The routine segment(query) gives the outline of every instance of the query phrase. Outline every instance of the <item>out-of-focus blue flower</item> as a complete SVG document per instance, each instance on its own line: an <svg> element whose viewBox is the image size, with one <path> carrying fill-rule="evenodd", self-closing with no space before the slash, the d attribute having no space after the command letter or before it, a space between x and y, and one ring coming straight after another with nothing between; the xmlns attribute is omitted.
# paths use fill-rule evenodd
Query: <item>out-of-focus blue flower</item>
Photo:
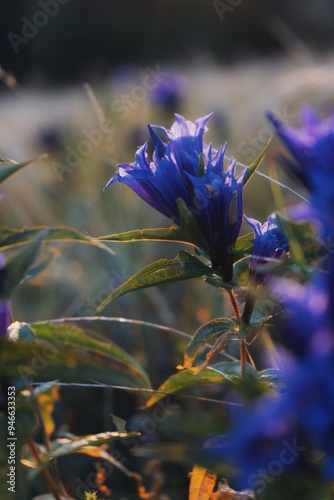
<svg viewBox="0 0 334 500"><path fill-rule="evenodd" d="M156 84L150 92L149 96L153 105L172 110L178 106L185 93L185 80L179 74L175 73L170 73L168 76L164 77L161 81L157 81Z"/></svg>
<svg viewBox="0 0 334 500"><path fill-rule="evenodd" d="M281 472L298 460L300 444L295 441L298 431L296 424L296 416L293 411L290 412L285 401L274 396L265 396L258 401L255 407L242 407L232 423L230 434L209 441L206 445L210 455L214 456L222 462L236 470L236 479L238 488L250 488L260 495L264 491L267 485L266 481L270 475L272 470L276 473L278 464Z"/></svg>
<svg viewBox="0 0 334 500"><path fill-rule="evenodd" d="M314 450L319 450L324 454L321 469L322 474L326 480L334 481L334 393L333 389L334 369L334 360L333 353L330 354L321 356L315 355L311 355L299 362L292 372L288 374L287 381L289 389L284 402L286 407L297 416L298 425L307 436Z"/></svg>
<svg viewBox="0 0 334 500"><path fill-rule="evenodd" d="M303 464L314 454L320 452L324 454L322 461L318 463L319 471L326 480L334 481L334 393L333 389L334 359L332 355L310 355L289 366L285 373L286 391L279 396L270 395L261 397L253 407L242 407L233 420L229 434L209 441L206 446L210 455L236 470L236 480L240 488L251 488L260 494L278 476L287 472L290 468Z"/></svg>
<svg viewBox="0 0 334 500"><path fill-rule="evenodd" d="M224 146L217 151L210 146L205 147L203 138L210 115L202 118L193 123L185 120L182 116L177 115L171 130L156 126L148 126L154 145L153 162L148 159L147 144L139 148L136 154L136 161L130 164L121 164L115 177L110 180L106 187L117 181L128 185L142 198L153 207L187 231L187 224L182 222L178 204L181 199L196 222L202 237L196 243L209 254L214 269L221 267L224 281L231 281L232 277L234 248L240 229L243 217L242 200L242 189L246 170L236 179L235 172L236 162L232 161L227 171L224 171ZM159 136L164 134L164 140Z"/></svg>
<svg viewBox="0 0 334 500"><path fill-rule="evenodd" d="M322 274L316 274L312 282L304 286L294 281L283 279L276 279L269 285L273 294L285 307L287 318L282 322L280 330L286 347L298 358L306 356L312 353L319 355L334 351L334 325L331 320L332 306L330 303L329 290L329 276Z"/></svg>
<svg viewBox="0 0 334 500"><path fill-rule="evenodd" d="M288 252L289 248L289 243L284 233L277 225L275 221L276 216L272 213L263 225L257 220L245 217L245 219L252 229L253 229L255 238L254 245L250 262L250 268L252 272L252 277L258 284L263 284L267 281L271 274L271 271L261 271L257 268L266 264L272 259L279 259L284 252Z"/></svg>
<svg viewBox="0 0 334 500"><path fill-rule="evenodd" d="M297 162L296 164L289 162L288 164L293 172L311 191L319 188L323 190L332 188L334 181L334 171L333 167L334 153L334 112L326 120L320 121L310 106L306 106L302 108L301 119L303 127L300 130L287 125L270 112L266 113L268 118L274 126L277 133ZM324 180L331 180L331 186L323 185Z"/></svg>
<svg viewBox="0 0 334 500"><path fill-rule="evenodd" d="M271 281L270 285L272 293L286 308L287 314L280 330L286 348L290 351L290 355L282 352L281 362L285 390L279 394L262 396L250 407L245 405L234 416L229 434L208 443L209 452L226 464L235 467L238 486L251 488L260 494L279 475L296 466L302 469L306 466L318 467L320 473L326 481L334 481L334 393L333 389L334 369L334 325L333 304L334 299L332 266L329 273L315 273L311 283L304 285L284 279L276 279ZM321 460L313 461L314 457L319 456L319 451L322 456Z"/></svg>
<svg viewBox="0 0 334 500"><path fill-rule="evenodd" d="M275 130L294 158L296 162L285 159L285 162L290 170L311 192L311 204L315 209L319 218L325 227L323 236L334 235L334 170L333 166L334 162L334 112L325 120L321 121L310 107L306 106L302 109L302 129L297 129L289 126L281 121L271 112L267 113L268 118L274 126ZM305 218L309 218L311 211L305 210Z"/></svg>

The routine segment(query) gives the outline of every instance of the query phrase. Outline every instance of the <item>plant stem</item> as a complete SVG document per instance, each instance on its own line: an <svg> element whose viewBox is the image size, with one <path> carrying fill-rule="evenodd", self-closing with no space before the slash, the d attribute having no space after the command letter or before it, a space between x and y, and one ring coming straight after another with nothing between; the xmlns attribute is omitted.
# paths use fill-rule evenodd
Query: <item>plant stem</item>
<svg viewBox="0 0 334 500"><path fill-rule="evenodd" d="M242 321L245 325L249 325L254 308L255 304L254 292L249 290L246 296L246 300L245 305L242 316Z"/></svg>
<svg viewBox="0 0 334 500"><path fill-rule="evenodd" d="M45 469L42 472L48 485L50 492L55 496L56 500L62 500L63 496L59 496L59 493L57 487L54 482L49 470ZM36 459L39 465L40 463L41 465L41 460L39 452L37 447L34 441L30 438L29 437L28 444L29 446L33 455Z"/></svg>
<svg viewBox="0 0 334 500"><path fill-rule="evenodd" d="M239 324L241 316L240 314L240 310L233 290L231 289L227 290L231 303L234 313L236 319Z"/></svg>
<svg viewBox="0 0 334 500"><path fill-rule="evenodd" d="M246 370L247 350L246 339L240 339L240 360L241 378L243 379L245 378ZM241 319L240 310L233 290L228 290L228 292L233 310L238 324L240 325L241 321Z"/></svg>
<svg viewBox="0 0 334 500"><path fill-rule="evenodd" d="M241 374L241 378L245 380L246 370L247 350L247 348L246 339L241 339L240 342L240 360Z"/></svg>
<svg viewBox="0 0 334 500"><path fill-rule="evenodd" d="M33 391L33 388L30 388L31 392L31 395L35 410L39 425L43 441L48 451L51 452L52 450L51 444L45 426L43 418L38 400ZM67 499L70 499L65 489L61 480L57 465L58 464L54 461L50 463L49 468L52 475L56 482L55 484L59 494Z"/></svg>

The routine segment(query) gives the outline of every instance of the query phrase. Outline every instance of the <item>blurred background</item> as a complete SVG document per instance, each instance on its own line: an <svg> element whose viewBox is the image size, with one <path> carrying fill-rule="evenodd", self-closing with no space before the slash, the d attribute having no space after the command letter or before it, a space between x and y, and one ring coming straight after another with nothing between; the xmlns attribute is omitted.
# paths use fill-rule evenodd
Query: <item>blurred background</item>
<svg viewBox="0 0 334 500"><path fill-rule="evenodd" d="M227 141L227 154L247 165L258 155L273 134L263 114L270 109L288 124L298 125L300 106L309 102L323 118L334 105L334 3L330 0L140 0L45 0L31 1L2 2L0 13L0 156L24 161L46 152L49 156L7 182L1 195L1 225L13 227L67 225L97 237L143 227L167 227L171 224L123 185L114 185L103 193L103 187L114 174L118 163L133 161L136 149L148 139L147 122L171 127L176 112L191 120L214 112L206 139L217 147ZM159 258L172 258L180 251L180 245L166 243L110 244L116 255L86 245L46 244L41 259L50 261L44 272L20 286L13 296L13 315L16 320L30 322L68 316L91 316L101 301L116 287L145 265ZM224 296L200 280L140 291L118 299L106 312L110 316L131 318L171 326L191 334L203 323L230 311ZM56 410L57 423L79 434L110 430L109 412L136 423L138 400L123 393L73 389L63 392ZM130 352L147 368L155 388L181 364L186 340L173 334L138 326L99 327L99 333L113 339ZM264 220L277 207L279 196L273 196L271 181L257 176L245 190L244 212L249 216ZM275 141L260 170L303 194L302 188L289 178L276 160L279 143ZM180 419L165 426L163 439L175 438L175 428L183 423L184 433L205 420L207 408L199 401L187 402L194 418L190 422ZM170 464L163 472L175 487L174 499L187 497L186 468L180 476ZM286 206L298 203L298 196L282 188ZM121 476L119 486L113 481L115 499L129 481ZM219 418L221 408L210 409L212 419ZM139 469L144 467L128 457Z"/></svg>

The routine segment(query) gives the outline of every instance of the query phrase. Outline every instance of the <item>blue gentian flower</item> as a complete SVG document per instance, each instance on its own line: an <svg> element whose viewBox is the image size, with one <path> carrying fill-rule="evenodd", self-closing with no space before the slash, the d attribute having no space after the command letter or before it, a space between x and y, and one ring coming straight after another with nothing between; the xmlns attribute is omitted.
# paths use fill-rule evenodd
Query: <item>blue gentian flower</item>
<svg viewBox="0 0 334 500"><path fill-rule="evenodd" d="M310 107L306 106L302 110L302 129L297 129L287 125L280 120L271 112L267 113L268 118L274 126L278 135L292 155L295 161L285 159L285 163L289 169L311 192L310 205L315 209L314 213L307 207L302 211L298 211L301 217L304 213L306 219L317 217L324 226L323 236L334 235L334 167L334 112L326 119L321 121Z"/></svg>
<svg viewBox="0 0 334 500"><path fill-rule="evenodd" d="M187 121L181 115L176 115L176 120L171 129L148 125L154 146L153 161L149 161L146 144L138 149L135 162L128 164L120 164L116 176L109 181L106 187L117 181L128 185L143 199L153 207L187 231L187 224L182 220L179 208L180 199L184 204L199 230L199 237L189 232L195 243L209 255L214 269L220 268L225 282L231 281L233 272L233 259L235 243L239 234L243 216L242 201L242 189L246 170L236 179L235 172L236 162L232 160L227 172L224 171L224 160L225 146L216 151L211 146L205 146L203 138L210 115L199 119L194 123ZM164 141L160 136L164 135Z"/></svg>
<svg viewBox="0 0 334 500"><path fill-rule="evenodd" d="M284 233L277 225L275 221L276 216L272 213L263 225L258 221L254 219L246 217L244 218L253 230L255 238L254 245L250 262L250 268L252 272L252 277L258 284L263 284L267 281L271 274L270 270L264 272L257 269L262 265L267 263L272 259L278 259L282 256L283 252L288 252L289 248L289 243Z"/></svg>

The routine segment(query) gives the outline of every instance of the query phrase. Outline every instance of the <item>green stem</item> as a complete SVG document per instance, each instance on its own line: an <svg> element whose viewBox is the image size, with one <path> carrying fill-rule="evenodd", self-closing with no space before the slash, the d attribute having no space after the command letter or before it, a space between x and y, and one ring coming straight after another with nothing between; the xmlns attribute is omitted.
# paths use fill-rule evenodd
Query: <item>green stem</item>
<svg viewBox="0 0 334 500"><path fill-rule="evenodd" d="M30 388L33 403L38 421L42 438L48 452L51 452L52 450L51 444L45 426L43 418L38 400L33 391L33 388ZM57 491L61 498L69 499L68 495L61 480L56 461L54 461L49 464L49 469L55 482L56 487L58 491Z"/></svg>
<svg viewBox="0 0 334 500"><path fill-rule="evenodd" d="M44 469L41 474L43 474L50 491L54 496L56 500L62 500L62 498L59 494L56 484L54 482L49 470L48 469ZM30 438L28 440L28 446L29 446L33 456L34 456L39 466L42 463L38 449L34 441Z"/></svg>
<svg viewBox="0 0 334 500"><path fill-rule="evenodd" d="M241 378L245 380L246 371L247 349L246 343L246 339L240 339L240 360ZM241 316L239 307L233 290L228 290L228 292L234 313L236 319L238 324L240 325L241 321Z"/></svg>

